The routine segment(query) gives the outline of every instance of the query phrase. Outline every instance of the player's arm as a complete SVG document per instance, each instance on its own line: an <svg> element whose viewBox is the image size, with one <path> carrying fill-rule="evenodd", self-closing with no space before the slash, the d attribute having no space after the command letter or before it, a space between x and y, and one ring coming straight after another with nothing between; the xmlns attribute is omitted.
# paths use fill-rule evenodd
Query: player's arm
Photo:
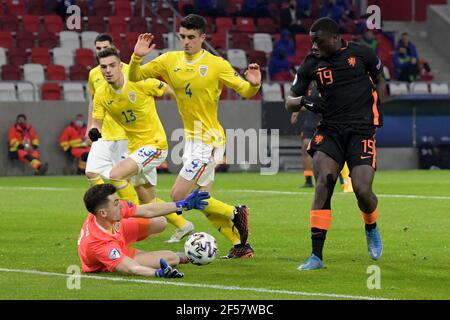
<svg viewBox="0 0 450 320"><path fill-rule="evenodd" d="M87 130L89 138L92 142L94 142L101 138L101 132L103 124L103 120L105 115L105 109L102 105L99 97L95 96L93 100L93 110L91 114L91 124L89 128L91 129Z"/></svg>
<svg viewBox="0 0 450 320"><path fill-rule="evenodd" d="M295 77L289 94L286 100L285 106L288 111L292 112L296 112L300 111L303 107L310 108L306 104L309 100L305 100L306 95L311 82L312 82L311 71L311 61L307 57L304 62L299 68ZM309 99L312 97L307 97Z"/></svg>
<svg viewBox="0 0 450 320"><path fill-rule="evenodd" d="M383 66L381 60L377 56L373 50L365 46L361 46L361 50L363 50L363 56L365 61L366 69L368 73L376 87L376 90L378 95L378 99L379 99L381 103L384 99L384 94L386 91L386 82L384 78L383 71Z"/></svg>
<svg viewBox="0 0 450 320"><path fill-rule="evenodd" d="M152 218L161 216L177 211L189 210L193 209L204 210L208 203L206 199L210 198L209 192L201 192L197 189L196 189L184 199L176 202L158 203L153 203L137 206L136 210L133 217Z"/></svg>
<svg viewBox="0 0 450 320"><path fill-rule="evenodd" d="M138 262L133 259L126 256L122 260L116 267L114 271L126 274L130 274L134 275L154 277L175 278L183 278L184 274L175 269L168 265L168 263L163 259L160 260L160 268L156 269L149 267L140 265Z"/></svg>
<svg viewBox="0 0 450 320"><path fill-rule="evenodd" d="M130 60L129 69L128 79L135 82L143 80L152 77L156 77L159 75L158 70L159 66L157 61L153 60L141 67L143 57L152 52L155 47L155 43L152 43L153 37L152 33L146 33L144 34L140 34L136 43L133 54Z"/></svg>
<svg viewBox="0 0 450 320"><path fill-rule="evenodd" d="M164 91L163 96L173 100L176 100L176 97L174 92L172 88L168 85L166 85L166 87Z"/></svg>
<svg viewBox="0 0 450 320"><path fill-rule="evenodd" d="M223 83L228 87L234 90L241 96L246 98L250 98L257 94L261 86L261 74L260 70L259 65L255 64L250 64L248 68L244 73L246 80L242 79L236 71L234 70L229 62L225 60L218 66L222 69L219 75L219 80Z"/></svg>

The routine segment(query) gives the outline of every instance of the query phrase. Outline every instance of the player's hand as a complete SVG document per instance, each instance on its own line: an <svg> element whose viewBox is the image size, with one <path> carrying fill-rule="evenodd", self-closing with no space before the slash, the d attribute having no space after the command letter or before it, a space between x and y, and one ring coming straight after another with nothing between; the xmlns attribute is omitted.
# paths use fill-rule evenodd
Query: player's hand
<svg viewBox="0 0 450 320"><path fill-rule="evenodd" d="M94 142L101 138L102 136L98 128L91 128L89 131L88 135L91 141Z"/></svg>
<svg viewBox="0 0 450 320"><path fill-rule="evenodd" d="M298 122L299 112L298 110L297 112L293 112L291 115L291 124L294 124Z"/></svg>
<svg viewBox="0 0 450 320"><path fill-rule="evenodd" d="M156 44L152 43L154 36L150 33L146 33L144 34L140 34L134 48L134 53L136 56L143 57L151 52L155 48Z"/></svg>
<svg viewBox="0 0 450 320"><path fill-rule="evenodd" d="M169 278L180 278L184 277L184 273L180 272L176 269L172 268L165 260L166 259L161 258L160 261L160 268L156 269L155 274L156 277Z"/></svg>
<svg viewBox="0 0 450 320"><path fill-rule="evenodd" d="M210 198L210 196L208 192L200 192L199 189L196 189L184 199L177 202L176 203L177 208L181 210L188 210L195 209L204 210L208 203L207 201L203 201Z"/></svg>
<svg viewBox="0 0 450 320"><path fill-rule="evenodd" d="M254 86L260 85L261 83L261 74L259 65L255 63L251 63L253 64L250 64L244 74L245 77L247 81L248 81Z"/></svg>

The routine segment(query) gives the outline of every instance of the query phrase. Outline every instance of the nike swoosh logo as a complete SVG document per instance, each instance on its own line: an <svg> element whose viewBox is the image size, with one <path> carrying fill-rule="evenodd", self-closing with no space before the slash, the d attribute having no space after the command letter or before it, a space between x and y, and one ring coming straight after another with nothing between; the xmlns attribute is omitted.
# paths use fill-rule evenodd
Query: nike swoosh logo
<svg viewBox="0 0 450 320"><path fill-rule="evenodd" d="M359 158L364 159L370 158L373 156L362 156Z"/></svg>
<svg viewBox="0 0 450 320"><path fill-rule="evenodd" d="M321 67L317 69L317 71L321 71L322 70L327 69L327 67Z"/></svg>

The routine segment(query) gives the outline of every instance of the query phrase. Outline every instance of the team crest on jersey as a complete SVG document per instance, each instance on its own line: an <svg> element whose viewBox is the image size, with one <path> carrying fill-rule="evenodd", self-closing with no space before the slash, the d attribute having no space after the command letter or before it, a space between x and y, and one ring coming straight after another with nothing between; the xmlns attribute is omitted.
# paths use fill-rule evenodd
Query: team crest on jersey
<svg viewBox="0 0 450 320"><path fill-rule="evenodd" d="M347 61L348 61L348 63L351 67L355 67L356 65L356 58L354 56L350 56L352 57L349 57Z"/></svg>
<svg viewBox="0 0 450 320"><path fill-rule="evenodd" d="M314 142L317 146L318 145L322 143L324 138L323 135L319 134L315 136L314 138Z"/></svg>
<svg viewBox="0 0 450 320"><path fill-rule="evenodd" d="M117 260L121 255L119 250L115 248L114 248L110 250L109 254L109 258L114 261L115 260Z"/></svg>
<svg viewBox="0 0 450 320"><path fill-rule="evenodd" d="M204 65L200 65L199 68L199 72L202 77L206 76L206 75L208 71L208 66Z"/></svg>
<svg viewBox="0 0 450 320"><path fill-rule="evenodd" d="M135 103L136 101L136 93L134 92L129 92L128 94L128 98L130 102Z"/></svg>

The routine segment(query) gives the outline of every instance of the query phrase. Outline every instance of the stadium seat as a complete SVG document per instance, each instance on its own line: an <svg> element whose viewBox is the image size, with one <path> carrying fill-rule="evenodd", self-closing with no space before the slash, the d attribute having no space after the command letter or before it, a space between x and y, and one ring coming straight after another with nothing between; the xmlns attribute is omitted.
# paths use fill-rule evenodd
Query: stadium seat
<svg viewBox="0 0 450 320"><path fill-rule="evenodd" d="M24 76L24 80L27 81L31 82L37 85L38 85L42 84L45 80L44 67L39 64L29 63L23 65Z"/></svg>
<svg viewBox="0 0 450 320"><path fill-rule="evenodd" d="M12 48L13 46L13 39L10 32L8 31L0 31L0 47L2 47L8 49Z"/></svg>
<svg viewBox="0 0 450 320"><path fill-rule="evenodd" d="M251 50L247 52L248 56L248 62L251 63L257 63L261 68L265 68L267 65L267 59L266 55L263 51Z"/></svg>
<svg viewBox="0 0 450 320"><path fill-rule="evenodd" d="M140 33L138 32L127 32L125 35L125 43L127 44L128 48L134 48L135 45Z"/></svg>
<svg viewBox="0 0 450 320"><path fill-rule="evenodd" d="M41 100L61 100L61 88L59 83L44 83L41 88Z"/></svg>
<svg viewBox="0 0 450 320"><path fill-rule="evenodd" d="M128 30L128 26L124 16L112 16L110 17L109 18L109 29L111 33L126 33Z"/></svg>
<svg viewBox="0 0 450 320"><path fill-rule="evenodd" d="M388 85L390 95L405 95L409 94L408 84L405 82L389 82Z"/></svg>
<svg viewBox="0 0 450 320"><path fill-rule="evenodd" d="M1 47L0 48L0 67L7 64L7 59L6 52L5 48Z"/></svg>
<svg viewBox="0 0 450 320"><path fill-rule="evenodd" d="M273 51L273 47L272 38L270 34L266 33L255 33L253 36L253 46L254 50L261 51L265 52L265 53L269 54Z"/></svg>
<svg viewBox="0 0 450 320"><path fill-rule="evenodd" d="M266 17L264 18L259 18L256 20L257 30L260 33L266 33L270 34L277 33L279 28L278 27L277 23L276 25L272 18L268 18Z"/></svg>
<svg viewBox="0 0 450 320"><path fill-rule="evenodd" d="M70 71L69 76L70 76L70 80L77 81L87 81L89 74L89 70L86 68L82 66L76 65L74 65L70 67Z"/></svg>
<svg viewBox="0 0 450 320"><path fill-rule="evenodd" d="M293 81L293 75L288 71L283 71L274 74L271 79L273 81L278 81L282 82L289 81Z"/></svg>
<svg viewBox="0 0 450 320"><path fill-rule="evenodd" d="M92 31L94 31L100 33L104 33L106 30L106 24L103 18L103 16L90 16L88 17L87 18L87 30Z"/></svg>
<svg viewBox="0 0 450 320"><path fill-rule="evenodd" d="M248 65L246 54L244 50L238 49L228 49L227 52L227 58L233 67L241 69L246 69Z"/></svg>
<svg viewBox="0 0 450 320"><path fill-rule="evenodd" d="M58 46L59 42L59 40L55 33L50 32L46 31L42 31L42 32L38 34L38 46L52 49Z"/></svg>
<svg viewBox="0 0 450 320"><path fill-rule="evenodd" d="M45 15L44 17L44 21L45 29L49 32L54 33L58 33L64 30L64 27L63 22L61 17L57 15Z"/></svg>
<svg viewBox="0 0 450 320"><path fill-rule="evenodd" d="M106 17L111 15L111 7L109 3L109 1L97 0L94 3L94 14L97 16L102 17Z"/></svg>
<svg viewBox="0 0 450 320"><path fill-rule="evenodd" d="M18 83L17 86L17 93L19 101L35 101L39 100L39 98L32 84L28 83Z"/></svg>
<svg viewBox="0 0 450 320"><path fill-rule="evenodd" d="M237 17L236 20L236 27L237 31L242 32L254 33L256 28L255 27L254 21L252 17Z"/></svg>
<svg viewBox="0 0 450 320"><path fill-rule="evenodd" d="M67 79L66 72L64 66L51 64L46 66L46 79L50 81L63 81Z"/></svg>
<svg viewBox="0 0 450 320"><path fill-rule="evenodd" d="M226 34L224 33L212 33L210 36L210 44L216 49L227 49L227 41Z"/></svg>
<svg viewBox="0 0 450 320"><path fill-rule="evenodd" d="M73 50L71 51L74 51L79 48L80 48L79 34L77 32L71 31L63 31L59 33L60 46L64 48L69 48Z"/></svg>
<svg viewBox="0 0 450 320"><path fill-rule="evenodd" d="M429 94L430 92L428 87L428 83L424 82L412 82L410 85L410 93L413 94Z"/></svg>
<svg viewBox="0 0 450 320"><path fill-rule="evenodd" d="M81 83L63 83L63 87L64 99L66 101L78 101L82 102L86 101L86 99L83 86Z"/></svg>
<svg viewBox="0 0 450 320"><path fill-rule="evenodd" d="M173 14L174 15L171 9L167 7L160 7L157 12L157 15L162 19L167 22L171 22L173 18Z"/></svg>
<svg viewBox="0 0 450 320"><path fill-rule="evenodd" d="M69 48L57 47L53 49L53 64L60 65L64 66L64 67L68 68L74 64L74 59L72 51L73 50Z"/></svg>
<svg viewBox="0 0 450 320"><path fill-rule="evenodd" d="M15 84L16 83L10 82L0 82L0 101L4 102L9 101L18 101L16 93Z"/></svg>
<svg viewBox="0 0 450 320"><path fill-rule="evenodd" d="M95 40L99 33L95 31L84 31L82 32L81 33L81 44L82 48L86 48L95 51Z"/></svg>
<svg viewBox="0 0 450 320"><path fill-rule="evenodd" d="M232 44L233 42L232 48L239 49L246 51L252 50L253 48L252 42L250 37L249 34L245 33L231 33L232 37Z"/></svg>
<svg viewBox="0 0 450 320"><path fill-rule="evenodd" d="M91 49L81 48L76 50L75 55L75 62L76 64L91 68L97 64L95 58L94 53Z"/></svg>
<svg viewBox="0 0 450 320"><path fill-rule="evenodd" d="M35 36L31 33L23 31L16 33L16 47L18 48L25 49L29 49L35 47Z"/></svg>
<svg viewBox="0 0 450 320"><path fill-rule="evenodd" d="M148 25L146 19L143 17L132 17L130 20L130 31L133 32L145 33L149 31Z"/></svg>
<svg viewBox="0 0 450 320"><path fill-rule="evenodd" d="M115 16L131 17L132 15L132 13L131 2L127 0L123 1L117 0L115 2Z"/></svg>
<svg viewBox="0 0 450 320"><path fill-rule="evenodd" d="M15 32L20 31L20 27L21 25L17 16L13 15L3 15L1 16L0 17L0 27L2 31L13 31Z"/></svg>
<svg viewBox="0 0 450 320"><path fill-rule="evenodd" d="M22 15L22 20L23 30L27 32L33 33L34 32L38 33L42 30L41 29L40 17L36 15L24 15L23 17Z"/></svg>
<svg viewBox="0 0 450 320"><path fill-rule="evenodd" d="M52 59L50 54L48 48L32 48L31 51L31 63L46 65L45 66L52 64Z"/></svg>
<svg viewBox="0 0 450 320"><path fill-rule="evenodd" d="M126 63L129 64L130 59L133 53L133 48L130 48L126 45L122 45L119 49L121 60Z"/></svg>
<svg viewBox="0 0 450 320"><path fill-rule="evenodd" d="M228 17L219 17L215 19L216 28L215 32L218 33L226 33L226 31L229 31L233 29L234 28L234 24L232 18Z"/></svg>
<svg viewBox="0 0 450 320"><path fill-rule="evenodd" d="M26 51L20 48L10 48L7 53L9 64L13 66L18 67L26 63L28 63L28 56Z"/></svg>
<svg viewBox="0 0 450 320"><path fill-rule="evenodd" d="M21 16L26 14L26 11L25 0L7 0L7 6L9 14L15 15L17 16Z"/></svg>
<svg viewBox="0 0 450 320"><path fill-rule="evenodd" d="M282 93L281 91L280 84L276 83L263 83L262 86L262 99L265 101L273 101L271 102L278 101L283 101Z"/></svg>
<svg viewBox="0 0 450 320"><path fill-rule="evenodd" d="M442 94L447 95L450 93L449 86L447 83L431 83L430 86L430 90L432 94Z"/></svg>
<svg viewBox="0 0 450 320"><path fill-rule="evenodd" d="M28 2L29 14L36 15L40 16L46 14L46 10L44 2L45 0L28 0Z"/></svg>
<svg viewBox="0 0 450 320"><path fill-rule="evenodd" d="M14 66L10 64L9 64L1 67L2 71L1 73L3 81L4 80L21 80L21 74L20 70L18 66Z"/></svg>

